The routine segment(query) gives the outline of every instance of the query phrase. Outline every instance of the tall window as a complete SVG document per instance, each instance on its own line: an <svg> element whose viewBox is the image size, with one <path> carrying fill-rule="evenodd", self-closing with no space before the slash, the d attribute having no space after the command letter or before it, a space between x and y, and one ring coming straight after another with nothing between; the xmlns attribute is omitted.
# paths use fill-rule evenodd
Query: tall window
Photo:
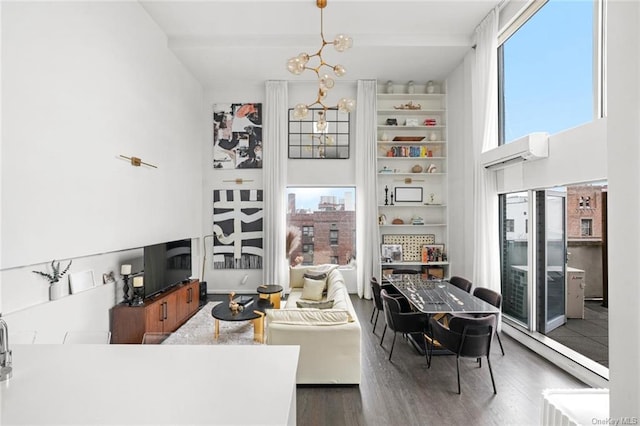
<svg viewBox="0 0 640 426"><path fill-rule="evenodd" d="M338 245L338 230L330 230L329 233L329 244L333 246Z"/></svg>
<svg viewBox="0 0 640 426"><path fill-rule="evenodd" d="M592 121L598 96L594 96L594 69L596 69L594 57L595 36L594 31L594 1L583 1L549 0L501 45L499 51L500 144L508 143L533 132L546 132L553 134Z"/></svg>
<svg viewBox="0 0 640 426"><path fill-rule="evenodd" d="M299 228L301 235L301 245L292 253L291 260L302 255L304 264L323 264L328 263L344 265L349 264L355 254L355 224L356 220L355 203L355 187L289 187L287 191L288 197L287 226L293 226Z"/></svg>
<svg viewBox="0 0 640 426"><path fill-rule="evenodd" d="M591 219L581 219L581 236L584 237L589 237L593 235L593 220Z"/></svg>

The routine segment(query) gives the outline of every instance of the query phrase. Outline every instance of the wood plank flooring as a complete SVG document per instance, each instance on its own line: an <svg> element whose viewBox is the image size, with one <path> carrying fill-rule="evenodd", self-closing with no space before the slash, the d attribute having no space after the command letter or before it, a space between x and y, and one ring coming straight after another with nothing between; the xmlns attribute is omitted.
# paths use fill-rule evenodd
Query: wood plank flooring
<svg viewBox="0 0 640 426"><path fill-rule="evenodd" d="M492 346L491 360L498 393L494 396L487 366L484 361L480 369L472 359L461 359L462 395L457 395L455 356L434 356L431 369L427 369L425 358L417 353L410 343L398 335L391 363L388 359L393 334L387 331L383 348L379 344L385 320L381 313L374 335L370 321L372 302L352 295L352 300L362 327L362 383L358 386L297 386L297 425L303 425L535 425L539 424L542 390L550 388L588 388L584 384L505 335L501 335L506 355L502 356L496 340Z"/></svg>

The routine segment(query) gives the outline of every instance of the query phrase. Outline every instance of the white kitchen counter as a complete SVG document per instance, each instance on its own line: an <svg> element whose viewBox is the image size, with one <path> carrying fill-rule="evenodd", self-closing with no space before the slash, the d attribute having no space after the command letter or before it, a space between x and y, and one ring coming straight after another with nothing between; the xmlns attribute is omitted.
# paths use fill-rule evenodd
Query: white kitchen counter
<svg viewBox="0 0 640 426"><path fill-rule="evenodd" d="M298 346L202 345L13 345L13 377L8 381L0 382L0 425L49 425L54 424L77 425L187 425L290 425L296 423L296 374L299 352Z"/></svg>

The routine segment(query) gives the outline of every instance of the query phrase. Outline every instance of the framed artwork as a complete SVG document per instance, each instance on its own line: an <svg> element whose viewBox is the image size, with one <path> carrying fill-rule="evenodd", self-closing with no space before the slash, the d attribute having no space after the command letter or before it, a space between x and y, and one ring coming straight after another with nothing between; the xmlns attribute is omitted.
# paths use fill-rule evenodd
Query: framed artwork
<svg viewBox="0 0 640 426"><path fill-rule="evenodd" d="M213 213L213 255L214 269L262 269L263 249L263 190L239 190L214 190Z"/></svg>
<svg viewBox="0 0 640 426"><path fill-rule="evenodd" d="M310 108L308 118L300 120L293 117L293 109L289 109L289 125L288 158L293 159L349 159L350 114L333 109L326 109ZM318 126L323 121L325 122L324 126Z"/></svg>
<svg viewBox="0 0 640 426"><path fill-rule="evenodd" d="M430 244L428 245L424 245L422 251L422 263L435 262L441 262L445 260L444 244Z"/></svg>
<svg viewBox="0 0 640 426"><path fill-rule="evenodd" d="M400 244L402 247L403 261L420 261L422 254L422 247L427 244L435 244L435 234L415 234L411 235L407 234L382 234L382 244Z"/></svg>
<svg viewBox="0 0 640 426"><path fill-rule="evenodd" d="M394 262L402 262L402 245L398 244L381 244L381 258L383 262L391 263Z"/></svg>
<svg viewBox="0 0 640 426"><path fill-rule="evenodd" d="M396 202L423 202L423 187L395 187L394 189Z"/></svg>
<svg viewBox="0 0 640 426"><path fill-rule="evenodd" d="M213 110L213 169L258 168L262 168L262 151L263 147L262 134L262 103L234 103L230 104L215 104Z"/></svg>
<svg viewBox="0 0 640 426"><path fill-rule="evenodd" d="M76 293L88 290L91 288L95 287L94 272L91 270L87 271L74 273L69 273L69 285L71 294L76 294Z"/></svg>

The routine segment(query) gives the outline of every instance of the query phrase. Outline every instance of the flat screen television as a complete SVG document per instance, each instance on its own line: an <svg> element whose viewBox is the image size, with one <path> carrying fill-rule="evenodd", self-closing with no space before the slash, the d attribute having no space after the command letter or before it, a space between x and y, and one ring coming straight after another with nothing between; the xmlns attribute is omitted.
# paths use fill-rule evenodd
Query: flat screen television
<svg viewBox="0 0 640 426"><path fill-rule="evenodd" d="M145 298L147 298L167 290L177 284L189 279L192 274L191 263L192 258L191 247L191 239L184 239L147 246L144 247L144 290Z"/></svg>

